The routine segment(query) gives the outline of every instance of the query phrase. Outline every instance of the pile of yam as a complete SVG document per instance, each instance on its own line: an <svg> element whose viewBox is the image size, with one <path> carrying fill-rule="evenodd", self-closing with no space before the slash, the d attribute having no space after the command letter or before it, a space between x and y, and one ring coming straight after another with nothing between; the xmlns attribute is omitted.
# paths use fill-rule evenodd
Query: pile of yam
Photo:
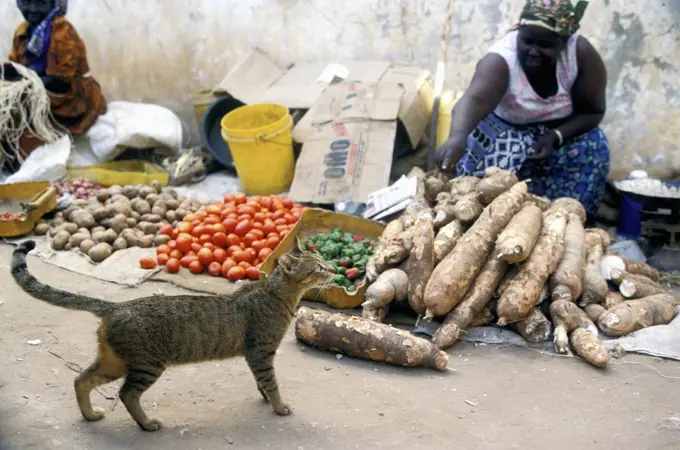
<svg viewBox="0 0 680 450"><path fill-rule="evenodd" d="M438 171L419 178L417 197L401 217L388 225L368 266L369 277L373 284L368 288L363 314L367 328L379 327L393 302L407 302L419 316L419 320L442 322L431 343L442 350L454 344L468 327L493 323L510 328L531 342L544 342L552 338L557 353L574 353L596 367L606 367L610 358L597 336L619 337L646 327L670 323L677 312L676 300L660 282L660 273L643 262L630 260L607 250L613 241L605 230L585 228L586 211L578 201L566 197L552 201L528 193L528 185L510 172L490 167L482 179L471 177L448 179ZM385 349L373 341L384 332L376 328L370 334L378 358L364 352L361 356L385 361ZM328 349L344 339L337 334L333 339L319 335L315 346ZM348 354L362 353L343 347L342 351ZM428 361L423 352L420 361Z"/></svg>
<svg viewBox="0 0 680 450"><path fill-rule="evenodd" d="M48 235L53 249L58 250L78 249L97 263L103 261L117 251L133 247L147 248L168 243L171 237L157 234L163 225L174 225L188 214L196 211L200 208L200 204L179 198L174 190L162 187L159 183L155 182L148 186L144 185L114 186L98 190L94 196L78 199L65 209L56 213L54 218L48 222L43 221L37 224L33 231L37 235Z"/></svg>

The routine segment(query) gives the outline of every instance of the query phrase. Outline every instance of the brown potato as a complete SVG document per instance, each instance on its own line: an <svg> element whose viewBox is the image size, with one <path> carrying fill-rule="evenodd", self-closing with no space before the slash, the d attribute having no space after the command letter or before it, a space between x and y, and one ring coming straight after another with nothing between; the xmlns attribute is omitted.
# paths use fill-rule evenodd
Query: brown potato
<svg viewBox="0 0 680 450"><path fill-rule="evenodd" d="M127 198L131 199L136 198L138 194L138 189L134 186L130 185L122 188L122 194L126 196Z"/></svg>
<svg viewBox="0 0 680 450"><path fill-rule="evenodd" d="M168 210L165 216L166 220L170 222L174 222L176 219L176 215L175 211L171 210Z"/></svg>
<svg viewBox="0 0 680 450"><path fill-rule="evenodd" d="M79 247L82 242L86 240L90 239L90 237L89 233L87 234L81 233L77 233L73 235L72 235L68 241L68 245L72 247Z"/></svg>
<svg viewBox="0 0 680 450"><path fill-rule="evenodd" d="M135 211L132 211L130 217L136 220L137 221L139 221L141 217L141 215Z"/></svg>
<svg viewBox="0 0 680 450"><path fill-rule="evenodd" d="M128 228L132 228L136 226L137 222L138 221L134 218L130 217L131 218L127 218L127 224Z"/></svg>
<svg viewBox="0 0 680 450"><path fill-rule="evenodd" d="M175 219L178 220L183 220L184 218L188 213L186 210L187 209L179 208L173 212L175 212Z"/></svg>
<svg viewBox="0 0 680 450"><path fill-rule="evenodd" d="M123 237L118 237L113 243L113 250L116 251L124 250L127 248L127 244L126 239L122 238Z"/></svg>
<svg viewBox="0 0 680 450"><path fill-rule="evenodd" d="M139 239L135 233L135 231L131 229L126 229L120 234L120 238L126 239L125 240L128 248L134 247L138 246L139 243Z"/></svg>
<svg viewBox="0 0 680 450"><path fill-rule="evenodd" d="M48 233L50 229L50 225L44 222L42 223L38 223L33 230L35 235L42 236Z"/></svg>
<svg viewBox="0 0 680 450"><path fill-rule="evenodd" d="M149 248L153 246L155 237L151 234L145 236L140 240L139 245L142 248Z"/></svg>
<svg viewBox="0 0 680 450"><path fill-rule="evenodd" d="M156 200L157 202L159 198L158 194L154 193L153 193L151 194L150 194L145 198L147 202L151 205L155 204Z"/></svg>
<svg viewBox="0 0 680 450"><path fill-rule="evenodd" d="M165 205L164 201L162 204L164 206L155 206L159 204L159 202L157 202L154 206L151 211L152 214L160 216L165 216L168 210L164 207Z"/></svg>
<svg viewBox="0 0 680 450"><path fill-rule="evenodd" d="M98 226L93 228L92 227L91 234L93 234L97 232L105 232L106 230L106 228L102 226Z"/></svg>
<svg viewBox="0 0 680 450"><path fill-rule="evenodd" d="M141 215L147 214L151 212L151 207L149 203L145 200L143 200L139 199L138 201L132 204L132 206L133 210L137 212Z"/></svg>
<svg viewBox="0 0 680 450"><path fill-rule="evenodd" d="M146 214L141 217L140 221L144 222L157 223L161 222L162 218L160 215L154 214Z"/></svg>
<svg viewBox="0 0 680 450"><path fill-rule="evenodd" d="M101 203L105 202L111 197L110 193L108 189L99 189L97 192L96 197Z"/></svg>
<svg viewBox="0 0 680 450"><path fill-rule="evenodd" d="M91 249L97 244L91 239L86 239L81 242L80 246L79 246L82 253L87 254L89 253L90 249Z"/></svg>
<svg viewBox="0 0 680 450"><path fill-rule="evenodd" d="M119 185L113 185L108 188L108 191L110 195L110 197L112 197L116 195L122 194L122 187Z"/></svg>
<svg viewBox="0 0 680 450"><path fill-rule="evenodd" d="M146 235L155 235L158 230L157 226L155 224L147 222L142 221L137 224L136 228L140 230Z"/></svg>
<svg viewBox="0 0 680 450"><path fill-rule="evenodd" d="M142 199L146 199L148 196L153 194L156 195L155 190L152 188L148 186L143 186L138 189L138 197Z"/></svg>
<svg viewBox="0 0 680 450"><path fill-rule="evenodd" d="M179 208L179 203L176 199L172 198L167 200L166 201L166 206L168 210L172 210L173 211Z"/></svg>
<svg viewBox="0 0 680 450"><path fill-rule="evenodd" d="M96 263L101 262L111 256L113 252L113 248L107 243L99 243L90 249L88 253L89 257Z"/></svg>
<svg viewBox="0 0 680 450"><path fill-rule="evenodd" d="M118 202L112 204L107 207L109 210L111 215L114 216L120 214L124 214L127 218L131 216L132 211L129 203Z"/></svg>
<svg viewBox="0 0 680 450"><path fill-rule="evenodd" d="M71 220L80 228L92 228L95 224L95 220L92 214L90 214L87 210L81 209L76 211L71 214Z"/></svg>
<svg viewBox="0 0 680 450"><path fill-rule="evenodd" d="M155 180L149 185L156 191L156 193L160 194L162 191L162 186L160 182Z"/></svg>
<svg viewBox="0 0 680 450"><path fill-rule="evenodd" d="M53 237L52 242L52 247L56 250L63 250L68 242L71 236L70 232L64 231L60 231Z"/></svg>
<svg viewBox="0 0 680 450"><path fill-rule="evenodd" d="M104 220L110 217L110 212L106 207L102 206L94 208L93 207L90 211L90 212L95 220L95 221L100 222L98 221Z"/></svg>
<svg viewBox="0 0 680 450"><path fill-rule="evenodd" d="M157 235L154 240L155 247L156 246L158 246L166 244L171 240L171 237L166 235Z"/></svg>
<svg viewBox="0 0 680 450"><path fill-rule="evenodd" d="M50 230L50 237L54 237L59 233L63 231L66 231L69 235L69 236L76 233L79 227L76 224L68 222L66 222Z"/></svg>

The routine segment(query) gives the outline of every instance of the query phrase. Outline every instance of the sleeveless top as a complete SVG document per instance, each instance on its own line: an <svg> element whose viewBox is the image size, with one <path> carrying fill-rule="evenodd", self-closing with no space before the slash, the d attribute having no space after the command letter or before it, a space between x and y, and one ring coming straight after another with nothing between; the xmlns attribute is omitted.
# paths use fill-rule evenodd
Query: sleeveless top
<svg viewBox="0 0 680 450"><path fill-rule="evenodd" d="M571 89L578 75L577 50L578 34L574 34L569 38L566 49L562 51L558 58L556 71L558 86L558 92L553 96L546 99L536 93L529 82L518 60L517 53L517 41L518 31L509 32L505 37L490 48L488 53L494 53L503 57L509 69L509 83L507 91L494 112L499 117L510 124L519 125L534 124L569 117L573 111L573 105L571 95Z"/></svg>

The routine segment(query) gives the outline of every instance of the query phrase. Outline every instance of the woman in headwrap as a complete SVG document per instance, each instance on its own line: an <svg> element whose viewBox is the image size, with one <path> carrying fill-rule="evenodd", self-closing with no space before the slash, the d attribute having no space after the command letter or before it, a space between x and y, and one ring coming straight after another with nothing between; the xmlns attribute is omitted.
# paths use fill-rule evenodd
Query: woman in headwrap
<svg viewBox="0 0 680 450"><path fill-rule="evenodd" d="M90 74L85 45L73 26L65 17L69 0L17 0L17 5L25 19L15 32L9 60L29 68L37 73L44 83L50 97L52 113L57 123L74 135L84 134L92 125L100 115L106 112L106 101L102 94L99 84Z"/></svg>
<svg viewBox="0 0 680 450"><path fill-rule="evenodd" d="M571 197L581 201L591 218L595 215L603 196L610 165L608 141L599 126L605 114L607 73L601 57L587 39L576 33L588 3L580 0L575 7L569 0L528 0L523 10L518 26L490 49L489 53L481 59L468 89L453 109L450 137L437 152L438 162L444 169L451 170L455 167L457 174L481 176L487 167L495 166L516 172L520 178L530 180L530 191L550 198Z"/></svg>

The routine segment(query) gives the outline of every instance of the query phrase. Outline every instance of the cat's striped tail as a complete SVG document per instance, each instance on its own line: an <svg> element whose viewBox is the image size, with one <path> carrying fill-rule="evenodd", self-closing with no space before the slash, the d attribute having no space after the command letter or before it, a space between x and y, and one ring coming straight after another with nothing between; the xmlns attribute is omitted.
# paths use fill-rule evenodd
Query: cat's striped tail
<svg viewBox="0 0 680 450"><path fill-rule="evenodd" d="M26 260L26 255L35 248L35 241L29 240L17 246L13 253L11 265L11 274L19 286L27 293L35 298L66 309L87 311L101 317L113 308L115 304L97 299L67 292L52 287L42 283L35 278L28 270Z"/></svg>

